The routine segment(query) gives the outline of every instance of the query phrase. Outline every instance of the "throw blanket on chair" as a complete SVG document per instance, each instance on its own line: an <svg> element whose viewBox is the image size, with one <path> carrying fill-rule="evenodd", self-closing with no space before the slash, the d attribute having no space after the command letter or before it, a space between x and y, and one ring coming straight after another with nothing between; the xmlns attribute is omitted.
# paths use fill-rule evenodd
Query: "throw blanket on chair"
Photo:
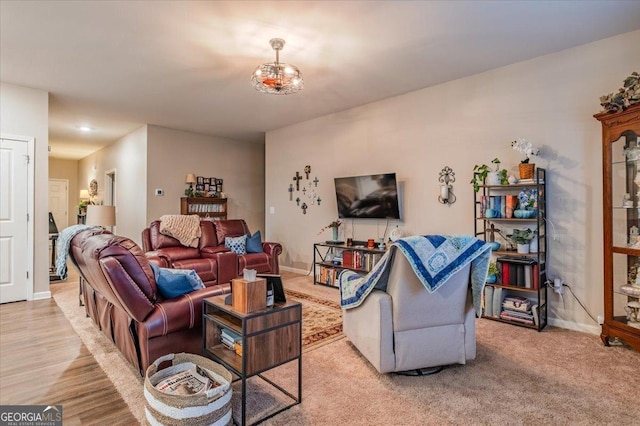
<svg viewBox="0 0 640 426"><path fill-rule="evenodd" d="M78 224L67 227L60 232L56 242L56 260L55 264L56 268L56 273L60 276L61 280L67 280L67 260L70 243L73 237L84 230L90 229L101 228L100 226L91 226L82 224Z"/></svg>
<svg viewBox="0 0 640 426"><path fill-rule="evenodd" d="M198 248L199 240L201 235L200 218L198 215L164 215L160 217L160 233L176 238L183 246Z"/></svg>
<svg viewBox="0 0 640 426"><path fill-rule="evenodd" d="M367 275L363 277L350 270L343 270L339 276L341 303L342 309L349 309L359 306L366 297L373 289L386 290L390 269L395 252L399 250L408 260L414 272L428 291L433 292L445 284L450 277L471 262L471 284L474 308L478 317L482 315L482 296L490 260L490 245L479 239L469 236L452 236L428 235L426 236L414 236L403 238L392 244L388 251Z"/></svg>

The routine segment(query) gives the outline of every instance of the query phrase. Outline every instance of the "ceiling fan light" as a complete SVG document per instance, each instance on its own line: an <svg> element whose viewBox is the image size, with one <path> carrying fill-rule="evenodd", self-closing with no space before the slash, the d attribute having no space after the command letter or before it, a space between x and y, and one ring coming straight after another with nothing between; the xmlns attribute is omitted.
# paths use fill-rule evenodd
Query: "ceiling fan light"
<svg viewBox="0 0 640 426"><path fill-rule="evenodd" d="M251 83L255 89L261 92L271 94L283 94L283 95L295 93L303 88L303 78L299 69L293 65L279 62L279 52L283 47L285 43L283 39L272 39L270 42L272 47L276 52L276 61L271 63L265 63L257 67L251 77Z"/></svg>

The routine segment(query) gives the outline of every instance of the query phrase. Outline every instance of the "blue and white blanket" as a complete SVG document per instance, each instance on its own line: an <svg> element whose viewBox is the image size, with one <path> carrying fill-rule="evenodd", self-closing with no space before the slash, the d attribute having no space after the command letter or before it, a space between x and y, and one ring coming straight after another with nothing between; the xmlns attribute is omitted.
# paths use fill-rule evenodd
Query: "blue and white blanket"
<svg viewBox="0 0 640 426"><path fill-rule="evenodd" d="M344 270L339 276L341 303L342 308L347 309L358 307L374 288L385 291L393 258L397 249L407 258L417 276L428 291L433 292L445 284L450 277L471 262L471 286L474 307L479 318L482 312L482 297L490 260L491 246L482 240L469 236L452 236L428 235L426 236L414 236L403 238L392 244L390 248L370 272L364 278L351 270Z"/></svg>
<svg viewBox="0 0 640 426"><path fill-rule="evenodd" d="M66 280L67 276L67 258L71 239L78 233L88 229L99 228L102 227L79 224L77 225L73 225L66 228L61 231L56 242L56 273L60 276L61 280Z"/></svg>

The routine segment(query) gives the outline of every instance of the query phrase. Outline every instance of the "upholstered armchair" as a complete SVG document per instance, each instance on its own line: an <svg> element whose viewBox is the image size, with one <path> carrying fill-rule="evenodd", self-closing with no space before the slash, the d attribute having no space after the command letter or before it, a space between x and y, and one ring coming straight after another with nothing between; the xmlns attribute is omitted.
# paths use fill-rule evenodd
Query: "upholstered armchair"
<svg viewBox="0 0 640 426"><path fill-rule="evenodd" d="M475 328L475 312L469 287L471 268L469 264L456 273L444 284L433 293L429 293L415 274L406 257L398 252L392 259L386 292L375 290L356 308L343 310L343 327L345 335L361 353L380 373L399 372L453 364L464 364L468 361L475 359L476 351Z"/></svg>

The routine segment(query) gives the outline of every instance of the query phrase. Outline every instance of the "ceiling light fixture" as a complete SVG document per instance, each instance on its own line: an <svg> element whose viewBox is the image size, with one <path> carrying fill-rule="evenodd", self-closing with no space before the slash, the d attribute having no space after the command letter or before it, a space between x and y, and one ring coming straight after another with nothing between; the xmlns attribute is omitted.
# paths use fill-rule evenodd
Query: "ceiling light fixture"
<svg viewBox="0 0 640 426"><path fill-rule="evenodd" d="M278 38L270 39L270 44L276 52L276 58L275 62L269 63L265 63L257 67L251 78L251 82L254 88L259 91L264 93L285 95L295 93L302 89L304 85L303 77L300 71L296 66L279 62L279 51L285 46L285 40Z"/></svg>
<svg viewBox="0 0 640 426"><path fill-rule="evenodd" d="M79 129L80 130L84 132L88 132L92 131L92 128L88 126L84 125L82 126L80 126Z"/></svg>

